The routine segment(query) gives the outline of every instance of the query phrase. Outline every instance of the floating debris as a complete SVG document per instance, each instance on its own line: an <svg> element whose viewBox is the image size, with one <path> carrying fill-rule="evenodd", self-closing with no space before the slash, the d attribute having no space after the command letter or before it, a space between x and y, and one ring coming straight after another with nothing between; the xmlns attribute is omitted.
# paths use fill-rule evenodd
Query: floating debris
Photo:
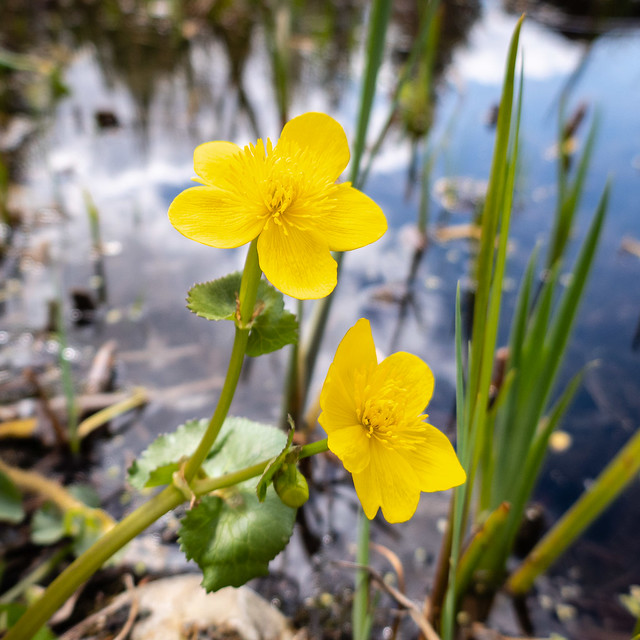
<svg viewBox="0 0 640 640"><path fill-rule="evenodd" d="M475 213L483 203L486 196L487 186L487 181L464 176L459 177L445 177L438 179L435 183L433 191L436 199L445 210L455 213Z"/></svg>
<svg viewBox="0 0 640 640"><path fill-rule="evenodd" d="M95 114L95 119L96 123L100 129L117 128L120 126L120 122L118 118L114 112L106 110L98 110Z"/></svg>
<svg viewBox="0 0 640 640"><path fill-rule="evenodd" d="M472 223L467 224L449 225L449 226L437 228L434 233L434 236L437 241L442 243L461 239L470 239L479 240L481 236L481 227Z"/></svg>
<svg viewBox="0 0 640 640"><path fill-rule="evenodd" d="M640 241L633 238L629 236L625 236L621 242L620 249L637 257L640 257Z"/></svg>
<svg viewBox="0 0 640 640"><path fill-rule="evenodd" d="M117 342L114 340L109 340L101 346L94 356L90 369L87 375L87 380L84 391L88 394L94 394L109 390L114 377L115 361L115 354L117 347Z"/></svg>
<svg viewBox="0 0 640 640"><path fill-rule="evenodd" d="M572 438L570 434L565 431L557 430L551 434L549 441L549 446L551 450L557 453L561 453L564 452L570 448L572 443Z"/></svg>

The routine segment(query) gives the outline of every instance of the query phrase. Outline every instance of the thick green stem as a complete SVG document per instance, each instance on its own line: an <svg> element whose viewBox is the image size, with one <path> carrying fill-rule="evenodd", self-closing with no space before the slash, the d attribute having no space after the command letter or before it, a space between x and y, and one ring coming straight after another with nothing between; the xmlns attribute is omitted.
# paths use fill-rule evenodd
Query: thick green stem
<svg viewBox="0 0 640 640"><path fill-rule="evenodd" d="M184 476L187 483L193 479L211 449L226 418L238 383L246 350L257 293L258 286L262 273L259 266L256 239L250 245L246 260L240 288L238 306L239 317L236 323L235 337L226 377L216 408L205 433L196 450L186 464L184 470Z"/></svg>
<svg viewBox="0 0 640 640"><path fill-rule="evenodd" d="M3 640L26 640L32 638L53 614L74 592L79 586L96 572L104 563L127 543L163 515L183 502L186 497L172 484L128 516L96 542L90 549L79 557L48 586L41 599L32 605L8 632Z"/></svg>
<svg viewBox="0 0 640 640"><path fill-rule="evenodd" d="M185 501L185 496L175 485L170 485L133 512L110 530L54 580L46 590L41 599L33 604L9 631L3 640L26 640L33 637L52 615L80 585L98 570L104 563L127 543L162 516ZM268 459L250 467L218 477L195 481L193 485L194 494L199 497L217 489L232 486L253 477L260 475L272 459ZM301 459L327 450L327 439L303 446L300 455Z"/></svg>
<svg viewBox="0 0 640 640"><path fill-rule="evenodd" d="M194 493L197 497L202 496L219 489L235 485L262 474L267 465L271 463L272 459L270 458L239 471L231 472L215 478L207 478L194 481L191 486ZM303 446L300 452L300 458L305 458L328 450L326 438Z"/></svg>
<svg viewBox="0 0 640 640"><path fill-rule="evenodd" d="M368 640L370 627L369 620L369 575L367 569L357 569L355 581L355 590L352 615L353 636L355 640ZM357 563L360 567L368 567L369 563L370 521L361 509L358 524Z"/></svg>
<svg viewBox="0 0 640 640"><path fill-rule="evenodd" d="M163 515L183 502L186 496L172 484L128 516L102 537L85 553L73 562L47 589L41 599L25 613L7 635L4 640L24 640L33 636L68 597L112 556L128 542ZM235 337L226 378L217 406L206 431L196 450L185 466L184 475L187 482L192 480L209 452L227 415L240 376L253 315L261 273L258 260L256 239L250 245L240 286ZM257 471L246 477L257 475Z"/></svg>

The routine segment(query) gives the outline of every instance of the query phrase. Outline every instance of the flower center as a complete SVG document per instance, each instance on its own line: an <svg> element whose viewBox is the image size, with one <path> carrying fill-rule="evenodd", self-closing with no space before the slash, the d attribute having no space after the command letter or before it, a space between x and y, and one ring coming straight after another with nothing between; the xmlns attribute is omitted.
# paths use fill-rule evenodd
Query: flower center
<svg viewBox="0 0 640 640"><path fill-rule="evenodd" d="M271 180L268 186L265 201L268 210L266 215L277 224L283 225L282 217L294 198L294 191L290 180L284 180L280 176L280 180L275 182Z"/></svg>
<svg viewBox="0 0 640 640"><path fill-rule="evenodd" d="M391 379L382 384L371 384L366 379L368 373L363 371L356 374L356 397L357 415L369 439L374 438L386 446L392 446L397 437L396 429L402 417L402 412L397 401L399 391L402 396L402 391Z"/></svg>
<svg viewBox="0 0 640 640"><path fill-rule="evenodd" d="M262 179L258 182L264 206L263 213L258 217L265 220L265 230L272 221L282 227L285 234L287 233L286 224L290 224L292 220L287 220L285 214L295 199L299 188L300 176L296 169L296 154L290 157L281 155L274 151L271 140L267 139L266 146L262 145L260 150L264 161Z"/></svg>
<svg viewBox="0 0 640 640"><path fill-rule="evenodd" d="M362 410L361 421L368 438L374 437L384 445L391 446L398 436L394 432L394 428L398 423L398 404L392 401L371 398L366 401Z"/></svg>
<svg viewBox="0 0 640 640"><path fill-rule="evenodd" d="M427 416L420 416L410 417L405 415L404 404L407 394L407 390L395 380L386 378L382 380L372 371L360 371L355 374L355 395L357 416L368 438L376 441L387 448L415 449L422 444L422 435L426 428L423 419Z"/></svg>

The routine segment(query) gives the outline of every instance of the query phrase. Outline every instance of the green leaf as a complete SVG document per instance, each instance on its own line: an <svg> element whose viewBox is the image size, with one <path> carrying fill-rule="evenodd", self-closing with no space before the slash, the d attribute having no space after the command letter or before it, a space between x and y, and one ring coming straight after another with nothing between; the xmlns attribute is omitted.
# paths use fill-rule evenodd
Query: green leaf
<svg viewBox="0 0 640 640"><path fill-rule="evenodd" d="M163 465L154 470L149 474L149 478L145 484L145 487L149 487L162 486L171 483L173 478L173 474L180 469L181 461L177 461L169 464Z"/></svg>
<svg viewBox="0 0 640 640"><path fill-rule="evenodd" d="M100 508L101 504L100 498L98 493L92 486L84 484L75 484L67 487L68 492L75 498L87 506L94 508Z"/></svg>
<svg viewBox="0 0 640 640"><path fill-rule="evenodd" d="M63 514L52 503L45 503L42 507L35 512L31 521L31 539L34 544L43 545L48 545L53 544L67 535L65 527Z"/></svg>
<svg viewBox="0 0 640 640"><path fill-rule="evenodd" d="M188 291L187 306L194 314L209 320L231 320L235 319L237 295L240 289L241 273L236 272L219 279L195 285Z"/></svg>
<svg viewBox="0 0 640 640"><path fill-rule="evenodd" d="M284 300L281 293L262 279L258 286L257 305L264 305L254 322L250 333L246 351L247 355L254 357L275 351L285 346L296 342L298 334L298 323L295 315L284 309Z"/></svg>
<svg viewBox="0 0 640 640"><path fill-rule="evenodd" d="M179 461L183 458L190 455L195 451L208 423L208 420L192 420L179 427L175 432L159 436L130 467L128 480L133 487L138 489L170 482L172 473L179 468Z"/></svg>
<svg viewBox="0 0 640 640"><path fill-rule="evenodd" d="M41 545L51 545L66 537L72 538L72 551L76 556L80 555L102 536L104 532L104 523L96 516L89 513L74 509L63 512L51 502L47 502L35 512L31 522L31 539L33 543ZM97 496L92 488L82 485L69 486L70 493L89 506L95 507Z"/></svg>
<svg viewBox="0 0 640 640"><path fill-rule="evenodd" d="M104 532L103 525L97 517L92 517L76 511L70 511L65 514L63 523L65 535L72 537L72 547L74 555L79 556L86 551L101 537Z"/></svg>
<svg viewBox="0 0 640 640"><path fill-rule="evenodd" d="M284 309L284 300L281 293L264 280L260 280L258 288L256 307L257 315L252 324L247 347L247 354L253 357L272 352L296 341L298 324L295 315ZM187 300L187 307L198 316L211 320L235 320L238 294L241 281L241 273L237 272L216 280L195 285L190 289Z"/></svg>
<svg viewBox="0 0 640 640"><path fill-rule="evenodd" d="M226 419L211 452L203 464L203 468L208 475L212 477L219 476L251 466L279 454L286 444L287 436L279 429L243 418L230 417ZM257 481L249 478L242 486L246 485L255 488ZM203 430L208 422L204 419L201 423Z"/></svg>
<svg viewBox="0 0 640 640"><path fill-rule="evenodd" d="M259 502L252 487L248 490L235 487L224 493L224 498L209 496L205 498L183 518L180 533L180 544L187 558L197 562L203 573L202 584L207 591L214 591L227 586L241 586L251 579L268 573L268 564L287 544L292 532L295 519L295 509L286 506L270 487L264 502Z"/></svg>
<svg viewBox="0 0 640 640"><path fill-rule="evenodd" d="M15 523L21 522L24 517L24 511L22 506L21 493L6 474L0 472L0 521Z"/></svg>
<svg viewBox="0 0 640 640"><path fill-rule="evenodd" d="M196 561L203 572L203 585L209 592L227 586L240 586L250 579L268 573L268 564L286 545L292 533L295 519L295 510L283 504L271 487L267 490L264 503L260 503L256 494L256 479L254 478L205 498L183 518L179 536L180 544L187 558ZM287 441L284 433L272 427L238 418L229 418L225 422L212 452L202 467L211 477L242 469L279 454Z"/></svg>

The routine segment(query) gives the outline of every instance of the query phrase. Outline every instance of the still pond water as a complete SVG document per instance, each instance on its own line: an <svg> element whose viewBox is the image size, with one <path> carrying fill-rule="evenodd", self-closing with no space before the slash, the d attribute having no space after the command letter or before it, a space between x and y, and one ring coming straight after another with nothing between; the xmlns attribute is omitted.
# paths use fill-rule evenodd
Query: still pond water
<svg viewBox="0 0 640 640"><path fill-rule="evenodd" d="M112 337L118 341L118 386L147 386L153 398L136 422L102 447L95 479L106 495L118 488L122 470L155 434L170 430L188 418L210 414L225 371L232 329L204 322L186 311L183 298L191 285L242 267L245 250L219 251L183 239L170 225L165 212L174 195L190 185L193 147L205 140L222 139L245 144L259 136L277 139L281 121L269 43L285 34L290 40L286 97L288 118L311 109L332 114L353 139L363 58L364 12L360 6L304 3L290 15L256 13L243 3L215 6L207 20L197 13L176 15L182 4L149 3L147 11L108 10L112 3L71 3L33 18L8 3L0 32L1 47L60 62L67 94L54 100L45 81L34 73L21 80L18 104L7 108L2 152L20 186L11 194L25 216L1 262L0 364L3 383L25 367L55 361L47 342L37 338L48 321L48 302L77 288L95 294L94 264L84 193L90 193L100 213L106 298L95 323L69 331L70 355L79 378L99 346ZM520 275L535 243L548 240L555 203L556 166L553 158L560 94L570 85L569 112L584 104L587 118L576 133L579 145L596 113L601 122L569 255L572 260L607 178L613 183L609 213L591 278L571 343L561 384L587 362L598 360L561 427L571 438L569 450L551 453L537 495L551 521L557 518L640 425L640 259L622 248L624 238L640 238L640 29L628 21L617 21L599 33L562 35L534 17L524 25L521 39L525 74L519 187L512 225L512 241L504 313L512 311ZM456 282L468 283L472 250L468 239L431 243L418 267L411 304L401 314L399 304L410 268L420 188L411 184L412 142L395 123L375 160L364 190L383 207L390 229L380 242L347 255L313 385L318 389L340 337L361 316L369 317L380 349L413 351L432 365L437 381L430 422L450 430L454 391L453 314ZM431 227L471 221L473 206L460 200L445 208L439 187L443 178L469 178L472 192L487 178L495 132L487 122L497 103L508 42L518 16L492 0L462 4L440 52L431 138L440 149L432 178ZM637 480L554 569L557 593L565 582L583 584L583 618L590 609L600 618L618 615L615 595L640 582L640 557L637 540L640 489ZM281 384L286 371L286 357L280 353L251 362L231 412L273 424L279 420ZM376 95L370 131L372 141L384 123L400 65L415 35L416 20L411 3L397 3ZM446 513L446 500L424 497L418 517L403 528L399 551L421 592L425 578L413 549L433 546L439 517Z"/></svg>

